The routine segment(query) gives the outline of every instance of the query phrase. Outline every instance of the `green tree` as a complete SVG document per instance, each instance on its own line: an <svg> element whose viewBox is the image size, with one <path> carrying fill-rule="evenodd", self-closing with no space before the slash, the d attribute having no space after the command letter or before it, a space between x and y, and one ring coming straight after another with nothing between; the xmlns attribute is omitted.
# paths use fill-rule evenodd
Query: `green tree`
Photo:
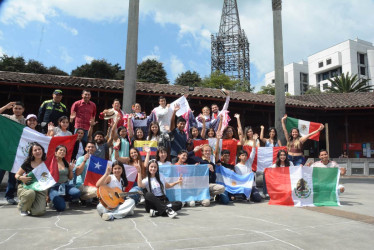
<svg viewBox="0 0 374 250"><path fill-rule="evenodd" d="M329 86L325 89L332 93L339 93L358 92L368 92L372 90L372 86L368 85L367 84L370 79L368 79L358 78L357 74L351 76L348 71L345 75L343 74L327 80L331 83L331 86Z"/></svg>
<svg viewBox="0 0 374 250"><path fill-rule="evenodd" d="M121 69L119 65L119 64L112 65L112 64L107 62L104 58L100 60L93 60L91 63L82 65L73 70L71 74L72 76L83 77L95 78L110 79L115 79L116 75Z"/></svg>
<svg viewBox="0 0 374 250"><path fill-rule="evenodd" d="M0 58L0 70L3 71L21 72L25 72L26 64L26 63L23 57L18 57L8 56L4 54Z"/></svg>
<svg viewBox="0 0 374 250"><path fill-rule="evenodd" d="M308 89L305 93L305 95L320 94L321 94L321 92L319 87L311 86L309 84Z"/></svg>
<svg viewBox="0 0 374 250"><path fill-rule="evenodd" d="M219 89L224 88L228 90L235 90L239 87L240 81L231 79L230 77L219 71L215 71L209 76L204 78L201 84L202 87L213 88Z"/></svg>
<svg viewBox="0 0 374 250"><path fill-rule="evenodd" d="M23 72L29 73L46 74L48 73L48 71L46 67L40 62L35 60L30 59L27 63L25 67L25 71Z"/></svg>
<svg viewBox="0 0 374 250"><path fill-rule="evenodd" d="M176 85L189 86L198 86L201 84L202 80L199 74L195 71L192 72L189 70L185 72L178 75L179 76L175 79L175 83Z"/></svg>
<svg viewBox="0 0 374 250"><path fill-rule="evenodd" d="M153 83L168 84L169 82L167 78L167 74L164 68L162 63L154 59L146 59L148 60L141 62L143 63L138 64L137 71L137 77L138 81L143 82Z"/></svg>
<svg viewBox="0 0 374 250"><path fill-rule="evenodd" d="M264 94L275 95L275 84L267 84L269 85L261 86L261 90L256 93L260 94Z"/></svg>
<svg viewBox="0 0 374 250"><path fill-rule="evenodd" d="M47 74L55 75L59 75L68 76L68 73L65 72L61 70L55 66L52 66L47 69Z"/></svg>

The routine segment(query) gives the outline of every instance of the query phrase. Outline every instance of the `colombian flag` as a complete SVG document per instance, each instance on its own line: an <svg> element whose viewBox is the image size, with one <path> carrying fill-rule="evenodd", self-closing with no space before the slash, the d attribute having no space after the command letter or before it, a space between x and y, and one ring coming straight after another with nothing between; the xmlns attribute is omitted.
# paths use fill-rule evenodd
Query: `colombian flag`
<svg viewBox="0 0 374 250"><path fill-rule="evenodd" d="M143 161L144 161L146 156L146 152L143 149L144 146L149 146L151 151L150 154L150 159L152 159L156 158L156 154L158 146L158 142L156 141L142 141L136 140L134 143L134 148L135 148L139 151Z"/></svg>

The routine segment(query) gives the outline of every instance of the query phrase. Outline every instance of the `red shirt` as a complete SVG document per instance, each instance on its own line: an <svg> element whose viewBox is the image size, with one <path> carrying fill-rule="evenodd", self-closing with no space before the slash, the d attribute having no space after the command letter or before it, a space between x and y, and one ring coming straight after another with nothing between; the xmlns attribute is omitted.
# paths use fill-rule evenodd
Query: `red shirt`
<svg viewBox="0 0 374 250"><path fill-rule="evenodd" d="M87 131L90 127L90 119L95 117L96 115L96 105L91 100L87 103L82 100L84 99L74 102L74 103L71 108L71 113L76 112L75 124L75 128L81 128Z"/></svg>

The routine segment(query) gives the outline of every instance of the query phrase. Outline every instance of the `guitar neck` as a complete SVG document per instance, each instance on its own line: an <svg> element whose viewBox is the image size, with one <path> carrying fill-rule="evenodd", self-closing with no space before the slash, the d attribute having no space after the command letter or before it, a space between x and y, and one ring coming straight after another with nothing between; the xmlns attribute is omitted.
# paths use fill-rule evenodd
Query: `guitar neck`
<svg viewBox="0 0 374 250"><path fill-rule="evenodd" d="M121 197L126 197L133 194L139 194L139 192L121 192L123 193L118 193L118 196Z"/></svg>

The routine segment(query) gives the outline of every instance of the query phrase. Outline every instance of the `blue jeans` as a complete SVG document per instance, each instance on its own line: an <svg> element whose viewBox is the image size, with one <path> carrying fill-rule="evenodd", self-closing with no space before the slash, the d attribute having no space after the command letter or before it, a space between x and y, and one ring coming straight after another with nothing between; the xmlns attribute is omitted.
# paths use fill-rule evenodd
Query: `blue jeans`
<svg viewBox="0 0 374 250"><path fill-rule="evenodd" d="M14 194L16 190L16 184L15 173L8 171L8 181L6 190L5 197L7 200L12 199L14 199ZM2 181L4 176L7 171L5 170L0 169L0 184Z"/></svg>
<svg viewBox="0 0 374 250"><path fill-rule="evenodd" d="M58 192L60 185L58 182L56 185L50 188L49 193L50 200L51 200L54 206L57 211L64 211L66 207L65 202L65 198L63 197L65 196L60 196ZM78 200L81 194L80 190L74 186L66 183L65 188L65 193L66 193L65 197L66 197L71 200Z"/></svg>
<svg viewBox="0 0 374 250"><path fill-rule="evenodd" d="M294 156L288 155L289 162L290 161L295 165L293 166L298 166L302 164L304 164L304 160L305 160L303 156Z"/></svg>
<svg viewBox="0 0 374 250"><path fill-rule="evenodd" d="M265 194L263 195L268 194L267 190L265 177L265 173L263 173L263 194Z"/></svg>
<svg viewBox="0 0 374 250"><path fill-rule="evenodd" d="M230 201L229 194L226 190L224 193L218 195L219 197L219 203L225 205L227 205L229 202Z"/></svg>
<svg viewBox="0 0 374 250"><path fill-rule="evenodd" d="M136 182L135 182L133 186L129 191L129 192L133 192L142 191L142 188L139 187ZM128 196L133 199L135 202L135 204L138 204L140 200L140 194L133 194Z"/></svg>

